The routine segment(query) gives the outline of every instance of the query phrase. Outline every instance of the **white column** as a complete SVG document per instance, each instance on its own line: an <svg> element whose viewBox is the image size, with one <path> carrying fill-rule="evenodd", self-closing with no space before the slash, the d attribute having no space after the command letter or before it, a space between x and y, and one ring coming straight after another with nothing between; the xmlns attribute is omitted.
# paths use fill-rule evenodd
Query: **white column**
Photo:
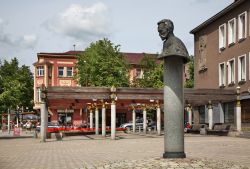
<svg viewBox="0 0 250 169"><path fill-rule="evenodd" d="M98 135L99 135L99 114L98 107L96 107L95 112L95 134Z"/></svg>
<svg viewBox="0 0 250 169"><path fill-rule="evenodd" d="M43 100L41 103L40 101L41 113L41 126L40 130L41 138L41 142L46 142L47 132L48 116L48 112L46 104Z"/></svg>
<svg viewBox="0 0 250 169"><path fill-rule="evenodd" d="M236 125L235 123L236 127L236 130L240 132L241 130L241 105L236 105L236 110L235 114L236 112L235 116L236 120L235 118Z"/></svg>
<svg viewBox="0 0 250 169"><path fill-rule="evenodd" d="M212 130L213 124L213 110L211 101L209 101L208 108L208 117L209 129Z"/></svg>
<svg viewBox="0 0 250 169"><path fill-rule="evenodd" d="M17 114L16 119L17 127L19 127L19 114Z"/></svg>
<svg viewBox="0 0 250 169"><path fill-rule="evenodd" d="M157 132L159 136L161 133L161 112L159 104L157 107Z"/></svg>
<svg viewBox="0 0 250 169"><path fill-rule="evenodd" d="M240 89L239 85L236 89L237 96L236 103L235 118L235 120L236 130L240 132L241 130L241 110L240 95Z"/></svg>
<svg viewBox="0 0 250 169"><path fill-rule="evenodd" d="M8 125L8 132L10 135L10 109L8 109L8 118L7 116L8 123L7 121Z"/></svg>
<svg viewBox="0 0 250 169"><path fill-rule="evenodd" d="M105 104L103 104L102 109L102 136L105 137L106 137L106 111Z"/></svg>
<svg viewBox="0 0 250 169"><path fill-rule="evenodd" d="M93 111L94 110L90 109L90 128L93 129Z"/></svg>
<svg viewBox="0 0 250 169"><path fill-rule="evenodd" d="M113 101L112 100L111 107L111 139L114 140L115 140L116 134L116 103Z"/></svg>
<svg viewBox="0 0 250 169"><path fill-rule="evenodd" d="M136 115L134 107L132 113L133 129L133 133L135 133L136 129Z"/></svg>
<svg viewBox="0 0 250 169"><path fill-rule="evenodd" d="M192 124L192 112L191 105L188 105L188 110L187 108L188 114L188 121L191 126Z"/></svg>
<svg viewBox="0 0 250 169"><path fill-rule="evenodd" d="M147 125L147 121L146 108L144 108L143 111L143 131L146 135Z"/></svg>

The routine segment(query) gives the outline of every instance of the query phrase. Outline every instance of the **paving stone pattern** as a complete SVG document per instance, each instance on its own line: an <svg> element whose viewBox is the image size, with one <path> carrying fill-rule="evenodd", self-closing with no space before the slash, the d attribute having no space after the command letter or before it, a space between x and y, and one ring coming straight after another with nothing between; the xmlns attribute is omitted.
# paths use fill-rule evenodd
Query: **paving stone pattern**
<svg viewBox="0 0 250 169"><path fill-rule="evenodd" d="M88 168L107 169L111 169L109 168L116 169L175 169L173 168L180 169L247 169L249 168L241 165L232 164L234 163L227 161L221 161L202 159L192 159L188 158L184 159L170 159L154 158L150 158L152 159L136 160L132 160L128 161L128 160L116 162L108 162L98 165L93 166L86 164L83 168L90 169Z"/></svg>
<svg viewBox="0 0 250 169"><path fill-rule="evenodd" d="M66 137L61 141L57 141L53 139L47 140L47 143L41 143L38 139L30 138L8 139L0 139L0 169L51 169L100 168L142 168L198 168L204 169L207 168L232 168L236 169L245 166L250 167L250 139L227 137L201 136L189 135L185 136L185 151L188 158L179 160L170 160L162 159L163 149L163 136L143 135L137 135L119 134L118 140L110 140L108 136L105 140L100 136L91 135L89 136L78 136Z"/></svg>

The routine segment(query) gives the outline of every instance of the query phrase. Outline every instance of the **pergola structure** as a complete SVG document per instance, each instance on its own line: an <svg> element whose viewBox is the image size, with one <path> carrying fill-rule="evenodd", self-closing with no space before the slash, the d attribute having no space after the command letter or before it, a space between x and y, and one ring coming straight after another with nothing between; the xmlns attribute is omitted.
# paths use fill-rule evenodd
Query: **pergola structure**
<svg viewBox="0 0 250 169"><path fill-rule="evenodd" d="M128 115L127 119L132 119L133 123L133 130L135 131L136 110L140 109L143 113L143 131L146 132L146 123L147 119L146 114L147 109L155 109L157 116L157 130L160 135L161 118L161 114L163 106L163 89L141 88L129 88L121 87L117 88L99 87L47 87L47 104L49 112L53 114L54 110L59 109L63 109L65 110L70 109L79 110L78 112L83 116L83 110L85 110L86 114L89 118L90 128L93 127L93 118L95 112L95 128L98 128L99 120L99 110L103 111L102 112L102 128L106 128L106 121L109 121L109 117L110 117L111 129L111 138L115 139L116 118L117 110L126 110ZM192 106L207 105L209 104L236 101L236 90L206 89L184 89L184 99L187 106ZM99 134L99 130L96 129L96 134ZM105 135L105 131L102 131L102 134ZM110 112L110 116L105 115Z"/></svg>

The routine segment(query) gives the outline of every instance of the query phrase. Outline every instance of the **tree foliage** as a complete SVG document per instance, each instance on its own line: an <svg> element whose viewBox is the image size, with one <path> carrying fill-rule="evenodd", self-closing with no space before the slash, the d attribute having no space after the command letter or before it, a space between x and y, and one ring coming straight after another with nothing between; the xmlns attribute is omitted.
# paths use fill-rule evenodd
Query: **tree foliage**
<svg viewBox="0 0 250 169"><path fill-rule="evenodd" d="M15 109L18 107L27 107L32 108L33 90L33 78L32 74L29 69L29 67L22 65L24 66L19 67L19 63L16 57L9 62L5 60L3 63L0 63L0 112L5 111L7 111L8 108Z"/></svg>
<svg viewBox="0 0 250 169"><path fill-rule="evenodd" d="M190 59L188 63L187 62L188 68L188 73L189 79L186 81L185 86L187 88L193 88L194 86L194 57L192 56L190 56Z"/></svg>
<svg viewBox="0 0 250 169"><path fill-rule="evenodd" d="M134 83L132 84L136 87L154 88L162 88L163 86L163 63L157 63L156 58L149 55L145 54L143 59L141 60L140 65L140 66L143 70L143 78L141 79L135 79Z"/></svg>
<svg viewBox="0 0 250 169"><path fill-rule="evenodd" d="M128 68L129 68L128 64L125 60L119 49L119 45L114 45L111 41L107 39L103 39L96 42L95 43L91 43L89 47L85 49L84 53L79 56L77 62L76 67L78 71L75 77L81 86L102 86L111 87L109 86L125 87L129 85L128 76Z"/></svg>

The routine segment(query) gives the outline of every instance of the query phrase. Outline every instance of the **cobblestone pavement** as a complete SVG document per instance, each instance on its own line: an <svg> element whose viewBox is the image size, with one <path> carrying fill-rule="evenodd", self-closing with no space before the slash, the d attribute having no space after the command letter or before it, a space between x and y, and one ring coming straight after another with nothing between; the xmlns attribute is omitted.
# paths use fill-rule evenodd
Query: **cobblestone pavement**
<svg viewBox="0 0 250 169"><path fill-rule="evenodd" d="M100 136L88 135L90 136L75 136L63 138L63 141L58 141L51 139L44 143L40 143L39 139L28 138L12 139L0 139L0 169L14 169L23 168L27 169L31 168L38 169L50 168L53 169L58 168L62 169L81 168L152 168L209 168L244 168L242 165L250 167L250 139L230 137L223 137L192 135L185 135L185 151L187 155L187 159L177 159L173 160L161 158L163 151L163 136L157 136L149 135L145 136L139 135L134 135L120 134L118 140L114 140L104 139Z"/></svg>

